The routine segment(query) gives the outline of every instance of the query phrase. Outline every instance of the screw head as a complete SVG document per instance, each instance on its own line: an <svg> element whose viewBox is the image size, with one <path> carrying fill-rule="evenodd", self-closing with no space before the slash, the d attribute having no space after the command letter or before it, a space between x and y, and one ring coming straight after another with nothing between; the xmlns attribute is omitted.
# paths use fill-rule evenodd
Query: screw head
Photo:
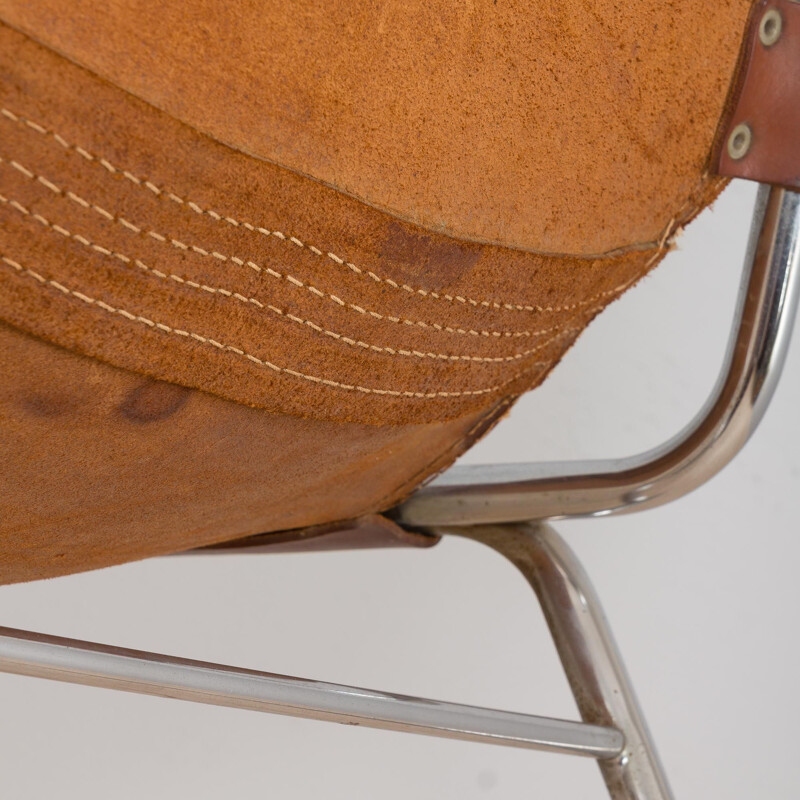
<svg viewBox="0 0 800 800"><path fill-rule="evenodd" d="M764 47L769 47L775 44L780 38L782 31L782 15L778 9L773 8L766 11L761 20L759 27L759 39Z"/></svg>
<svg viewBox="0 0 800 800"><path fill-rule="evenodd" d="M728 155L734 160L740 160L747 154L750 149L752 142L752 130L747 123L741 123L734 128L729 137L727 147Z"/></svg>

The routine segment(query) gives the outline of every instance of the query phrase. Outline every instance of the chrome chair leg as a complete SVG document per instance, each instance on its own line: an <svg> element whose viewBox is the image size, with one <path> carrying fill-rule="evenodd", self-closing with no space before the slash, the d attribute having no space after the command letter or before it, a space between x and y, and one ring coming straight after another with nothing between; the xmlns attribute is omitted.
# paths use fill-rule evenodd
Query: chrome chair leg
<svg viewBox="0 0 800 800"><path fill-rule="evenodd" d="M551 526L543 523L435 529L437 533L459 535L488 545L513 563L533 588L539 600L583 719L587 723L615 727L624 735L625 745L620 753L610 758L597 760L611 797L615 800L671 800L672 794L599 600L585 571L573 552Z"/></svg>

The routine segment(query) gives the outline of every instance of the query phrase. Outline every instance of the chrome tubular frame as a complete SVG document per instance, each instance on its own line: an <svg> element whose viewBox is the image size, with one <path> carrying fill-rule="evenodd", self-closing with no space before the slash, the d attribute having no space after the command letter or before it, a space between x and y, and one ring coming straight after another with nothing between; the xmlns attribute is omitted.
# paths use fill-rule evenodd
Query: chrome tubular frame
<svg viewBox="0 0 800 800"><path fill-rule="evenodd" d="M584 464L532 464L453 468L394 510L393 515L401 525L474 539L495 548L519 568L538 596L584 722L574 722L394 695L0 628L0 671L221 705L412 732L588 756L597 759L611 796L620 800L669 800L672 796L594 591L576 558L544 520L626 513L652 507L686 494L713 476L738 452L756 428L772 396L784 362L800 291L800 193L762 186L754 215L754 224L726 362L714 393L693 423L662 447L633 458Z"/></svg>

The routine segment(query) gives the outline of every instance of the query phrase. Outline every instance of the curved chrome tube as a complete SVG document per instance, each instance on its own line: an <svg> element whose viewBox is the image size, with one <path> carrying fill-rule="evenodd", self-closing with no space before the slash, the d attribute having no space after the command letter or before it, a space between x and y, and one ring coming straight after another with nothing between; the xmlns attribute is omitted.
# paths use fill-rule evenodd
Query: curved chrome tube
<svg viewBox="0 0 800 800"><path fill-rule="evenodd" d="M610 725L590 724L437 701L226 666L0 627L0 671L156 696L333 722L598 758L618 760L626 744L623 735Z"/></svg>
<svg viewBox="0 0 800 800"><path fill-rule="evenodd" d="M641 455L619 460L559 463L455 466L416 493L391 512L396 520L406 526L468 525L598 516L631 512L656 506L685 495L718 473L742 447L758 425L770 401L784 363L800 293L800 193L762 185L758 195L747 257L734 319L733 330L721 376L708 402L688 428L663 445Z"/></svg>

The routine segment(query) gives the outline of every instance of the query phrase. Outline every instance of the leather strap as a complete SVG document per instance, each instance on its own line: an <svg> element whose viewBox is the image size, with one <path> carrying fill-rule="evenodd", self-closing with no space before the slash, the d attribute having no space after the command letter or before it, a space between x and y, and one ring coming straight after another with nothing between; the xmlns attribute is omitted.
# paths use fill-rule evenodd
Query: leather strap
<svg viewBox="0 0 800 800"><path fill-rule="evenodd" d="M714 161L718 174L800 189L800 3L795 0L761 0L754 6L742 52L742 65L728 105L729 110L720 129Z"/></svg>
<svg viewBox="0 0 800 800"><path fill-rule="evenodd" d="M193 550L192 554L228 552L269 553L294 553L345 550L408 547L427 548L438 543L441 537L426 533L407 531L382 515L372 514L354 519L293 530L261 534Z"/></svg>

